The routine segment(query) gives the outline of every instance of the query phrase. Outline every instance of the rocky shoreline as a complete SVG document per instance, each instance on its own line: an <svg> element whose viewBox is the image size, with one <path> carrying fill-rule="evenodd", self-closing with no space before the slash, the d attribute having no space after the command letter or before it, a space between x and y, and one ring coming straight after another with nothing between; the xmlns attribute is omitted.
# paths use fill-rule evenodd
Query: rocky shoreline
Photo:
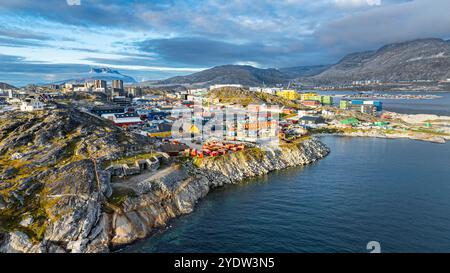
<svg viewBox="0 0 450 273"><path fill-rule="evenodd" d="M315 136L331 136L354 137L364 137L373 138L396 139L405 139L421 141L434 143L441 144L445 144L447 140L450 140L450 137L446 136L438 137L440 136L430 136L426 134L420 134L412 135L405 133L396 133L386 134L373 131L359 131L355 132L350 132L328 133L323 133L315 134Z"/></svg>
<svg viewBox="0 0 450 273"><path fill-rule="evenodd" d="M279 149L259 149L255 148L217 158L208 158L181 163L171 167L170 171L154 179L143 180L134 185L127 185L126 192L123 187L119 203L104 202L110 195L115 186L104 173L100 172L100 192L88 188L85 193L58 195L58 212L65 211L49 223L41 242L33 242L26 233L18 230L7 233L3 233L0 237L0 252L70 252L74 253L97 252L107 252L114 248L126 245L147 237L157 230L165 227L170 220L193 211L197 202L206 196L210 190L229 184L236 184L248 178L263 175L273 171L295 166L310 164L325 157L330 152L328 148L316 138L308 138L296 144L282 144ZM85 180L93 184L95 180L91 162L87 160L83 162Z"/></svg>

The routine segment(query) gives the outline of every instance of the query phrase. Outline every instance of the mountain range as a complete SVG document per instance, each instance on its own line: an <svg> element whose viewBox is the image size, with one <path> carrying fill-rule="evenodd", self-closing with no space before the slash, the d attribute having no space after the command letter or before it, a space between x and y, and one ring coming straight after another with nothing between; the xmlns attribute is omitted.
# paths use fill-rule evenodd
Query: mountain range
<svg viewBox="0 0 450 273"><path fill-rule="evenodd" d="M234 83L252 86L265 84L270 85L287 83L291 80L305 81L320 84L343 84L358 80L379 80L383 82L398 81L431 80L436 81L450 78L450 41L430 38L386 45L377 50L349 54L335 64L330 65L303 66L275 69L261 69L250 66L228 65L220 66L185 76L179 76L160 81L152 82L151 85L173 85L196 86L205 86L213 84L229 84Z"/></svg>
<svg viewBox="0 0 450 273"><path fill-rule="evenodd" d="M6 83L0 82L0 89L8 90L10 89L14 90L18 89L16 87Z"/></svg>
<svg viewBox="0 0 450 273"><path fill-rule="evenodd" d="M288 82L291 77L285 73L273 68L265 69L261 69L246 65L226 65L222 66L219 66L186 76L179 76L156 82L157 85L186 85L190 86L197 85L205 86L215 84L231 84L229 83L240 84L249 86L265 84L271 85Z"/></svg>
<svg viewBox="0 0 450 273"><path fill-rule="evenodd" d="M331 65L316 65L314 66L301 66L284 68L280 68L279 71L287 75L288 77L293 78L308 77L316 75L321 73L331 67Z"/></svg>
<svg viewBox="0 0 450 273"><path fill-rule="evenodd" d="M142 86L167 87L175 86L194 87L202 87L217 84L240 84L248 86L254 86L286 84L291 81L309 83L320 85L327 84L345 84L353 81L372 80L378 80L382 82L392 82L426 80L437 81L450 79L450 41L440 39L430 38L386 45L376 50L349 54L333 65L298 66L278 69L272 68L262 69L247 65L225 65L215 67L185 76L178 76L162 80L156 80L138 83ZM108 68L92 68L89 72L78 74L70 79L57 82L55 84L68 83L82 83L86 81L98 79L110 82L116 79L123 80L125 84L138 84L134 78ZM9 89L10 85L0 82L0 88Z"/></svg>
<svg viewBox="0 0 450 273"><path fill-rule="evenodd" d="M377 50L350 54L346 56L336 64L311 78L314 82L323 83L347 83L356 80L379 80L383 82L425 80L431 80L436 81L450 79L450 42L440 39L421 39L408 42L397 43L384 46Z"/></svg>

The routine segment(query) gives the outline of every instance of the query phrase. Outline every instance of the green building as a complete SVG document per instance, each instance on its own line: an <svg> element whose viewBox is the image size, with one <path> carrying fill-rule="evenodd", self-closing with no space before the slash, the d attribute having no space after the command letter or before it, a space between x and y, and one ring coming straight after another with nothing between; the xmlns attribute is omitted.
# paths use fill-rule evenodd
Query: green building
<svg viewBox="0 0 450 273"><path fill-rule="evenodd" d="M340 123L344 125L350 125L354 126L359 124L359 120L355 118L348 118L350 119L341 120L341 122Z"/></svg>
<svg viewBox="0 0 450 273"><path fill-rule="evenodd" d="M374 125L377 126L386 126L390 124L389 122L382 121L380 122L374 122Z"/></svg>
<svg viewBox="0 0 450 273"><path fill-rule="evenodd" d="M324 105L333 105L333 97L331 96L321 96L320 98L320 102Z"/></svg>
<svg viewBox="0 0 450 273"><path fill-rule="evenodd" d="M346 100L341 100L340 103L340 109L344 109L344 110L349 108L351 104L350 101Z"/></svg>

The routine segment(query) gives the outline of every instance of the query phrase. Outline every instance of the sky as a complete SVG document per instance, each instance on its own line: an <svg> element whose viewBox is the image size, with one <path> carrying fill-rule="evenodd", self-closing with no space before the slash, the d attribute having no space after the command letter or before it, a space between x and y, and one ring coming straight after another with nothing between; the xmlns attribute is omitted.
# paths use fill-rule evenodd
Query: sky
<svg viewBox="0 0 450 273"><path fill-rule="evenodd" d="M167 78L176 75L185 75L218 65L231 64L247 64L262 68L277 68L335 63L347 54L359 51L374 50L386 44L424 38L450 39L450 0L194 0L154 0L148 1L126 0L0 0L0 81L20 86L30 83L48 83L72 78L78 74L88 72L91 67L110 67L141 81Z"/></svg>

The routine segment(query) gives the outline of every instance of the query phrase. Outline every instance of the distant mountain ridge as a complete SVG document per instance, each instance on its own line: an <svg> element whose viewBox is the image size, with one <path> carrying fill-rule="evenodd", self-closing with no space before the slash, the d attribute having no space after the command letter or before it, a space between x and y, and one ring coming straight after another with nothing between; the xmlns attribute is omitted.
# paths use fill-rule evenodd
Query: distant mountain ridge
<svg viewBox="0 0 450 273"><path fill-rule="evenodd" d="M100 68L91 68L89 72L79 75L75 78L59 81L55 84L70 83L83 83L87 81L94 80L103 80L109 82L113 80L121 80L127 84L134 84L138 82L134 78L130 76L124 75L117 71L106 67Z"/></svg>
<svg viewBox="0 0 450 273"><path fill-rule="evenodd" d="M0 89L8 90L9 89L10 89L14 90L19 89L14 86L3 82L0 82Z"/></svg>
<svg viewBox="0 0 450 273"><path fill-rule="evenodd" d="M377 50L349 54L339 61L337 64L333 65L321 73L309 78L317 83L346 83L357 80L379 80L383 82L398 81L431 80L436 81L450 78L450 42L440 39L430 38L392 44L384 46Z"/></svg>
<svg viewBox="0 0 450 273"><path fill-rule="evenodd" d="M280 68L279 71L286 74L288 76L292 78L307 77L314 76L321 73L333 65L314 65L312 66L300 66L284 68Z"/></svg>
<svg viewBox="0 0 450 273"><path fill-rule="evenodd" d="M235 83L250 86L268 84L266 85L284 84L294 79L301 82L312 82L318 84L344 84L362 80L379 80L383 82L388 82L428 80L437 81L450 79L450 41L434 38L429 38L385 45L377 50L353 53L349 54L333 65L302 66L274 69L275 68L261 69L250 66L228 65L219 66L189 75L175 77L150 83L150 85L172 85L195 86L205 86L213 84L228 84Z"/></svg>
<svg viewBox="0 0 450 273"><path fill-rule="evenodd" d="M206 86L214 84L240 84L250 86L266 84L271 85L285 83L291 78L287 75L276 69L271 68L267 69L261 69L246 65L223 65L185 76L179 76L152 83L158 85L185 85L190 86L195 85L202 86Z"/></svg>

